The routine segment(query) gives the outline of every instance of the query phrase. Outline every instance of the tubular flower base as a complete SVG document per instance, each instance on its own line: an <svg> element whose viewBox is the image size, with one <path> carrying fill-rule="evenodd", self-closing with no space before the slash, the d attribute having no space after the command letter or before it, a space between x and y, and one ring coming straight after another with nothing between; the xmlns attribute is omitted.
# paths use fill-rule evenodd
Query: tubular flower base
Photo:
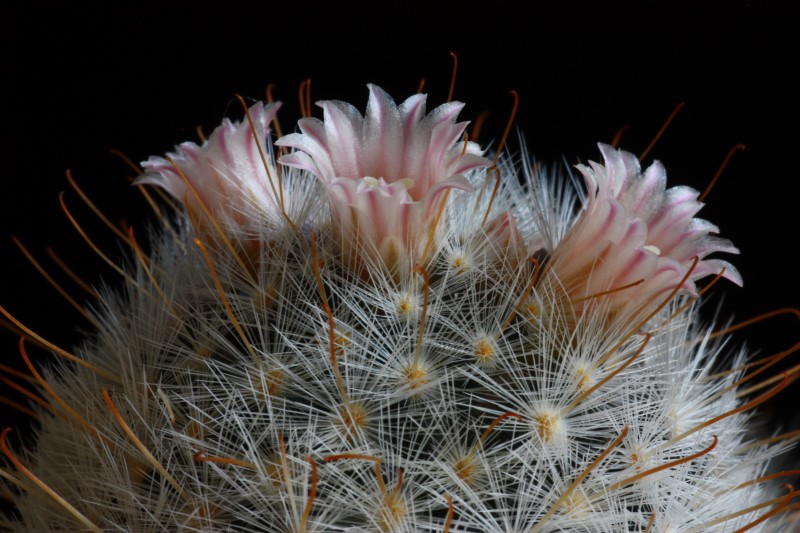
<svg viewBox="0 0 800 533"><path fill-rule="evenodd" d="M251 107L249 121L223 123L202 147L184 143L170 159L150 158L140 182L163 187L186 207L154 237L149 258L138 252L122 292L92 306L99 331L42 372L29 362L25 340L19 346L42 396L32 407L38 419L35 443L26 449L6 430L0 438L6 462L1 473L17 511L2 523L16 532L128 531L275 532L701 532L789 530L796 490L779 491L766 476L788 444L779 440L755 441L748 430L753 410L786 387L788 376L742 398L746 353L725 354L726 340L700 324L693 299L700 279L716 274L741 284L735 269L708 254L737 251L709 224L693 217L701 206L691 189L667 188L664 168L656 162L642 173L634 156L601 145L604 163L578 167L589 187L582 205L546 172L533 173L501 156L491 173L480 147L463 139L465 124L454 122L462 104L448 103L425 115L423 94L398 104L372 85L365 117L342 102L322 102L324 120L301 119L298 130L274 143L292 149L277 162L267 128L277 106ZM726 355L731 360L728 372L718 371Z"/></svg>

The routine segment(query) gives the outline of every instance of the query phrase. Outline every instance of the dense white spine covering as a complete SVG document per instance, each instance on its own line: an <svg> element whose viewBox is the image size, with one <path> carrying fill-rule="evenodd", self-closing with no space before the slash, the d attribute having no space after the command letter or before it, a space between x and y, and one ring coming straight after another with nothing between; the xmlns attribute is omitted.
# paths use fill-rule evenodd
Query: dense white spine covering
<svg viewBox="0 0 800 533"><path fill-rule="evenodd" d="M545 266L574 229L579 198L549 176L501 157L502 183L484 225L494 176L483 167L465 172L473 192L454 189L446 200L446 224L423 268L393 276L363 275L363 267L381 256L369 254L356 271L345 263L323 189L305 169L284 170L285 217L259 212L247 224L247 246L228 248L207 223L198 235L184 214L177 214L177 242L167 232L154 234L149 277L139 264L130 268L134 280L118 295L107 293L96 316L102 326L77 355L120 378L116 383L59 360L46 373L47 382L78 417L58 408L59 417L41 410L37 444L26 451L12 445L22 462L102 531L432 532L627 531L734 531L753 522L772 507L737 513L778 496L761 483L741 485L763 475L783 445L748 447L750 411L733 414L703 428L703 424L746 403L735 395L739 371L713 377L711 373L745 362L744 353L725 364L726 345L699 322L694 304L675 315L690 295L654 291L659 296L620 315L615 301L625 292L576 307L558 272ZM18 532L79 531L87 529L23 477L16 476L24 486L14 497L21 516L12 526ZM114 415L110 403L153 459L148 459ZM206 241L214 271L193 239ZM323 294L330 306L335 333L331 340ZM646 313L669 300L649 319Z"/></svg>

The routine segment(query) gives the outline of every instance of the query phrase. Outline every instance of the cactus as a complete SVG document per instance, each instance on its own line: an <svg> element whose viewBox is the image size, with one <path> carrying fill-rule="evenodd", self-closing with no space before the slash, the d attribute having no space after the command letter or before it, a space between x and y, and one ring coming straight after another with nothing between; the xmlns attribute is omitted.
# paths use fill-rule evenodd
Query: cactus
<svg viewBox="0 0 800 533"><path fill-rule="evenodd" d="M240 122L225 121L201 146L187 142L165 157L150 157L137 184L166 191L177 210L160 216L147 256L129 233L133 254L121 290L107 290L92 315L99 329L71 353L52 345L2 310L25 334L19 345L44 400L34 406L39 422L35 444L23 449L2 433L3 471L17 511L4 522L13 531L132 531L343 532L736 531L791 527L788 509L797 491L778 492L767 473L790 439L760 440L748 430L755 409L786 386L788 375L752 393L745 350L730 352L723 334L698 319L699 280L742 282L733 265L710 254L739 252L710 223L694 217L701 207L696 190L666 186L666 170L657 162L642 170L635 155L600 144L603 162L576 167L583 183L571 189L565 173L537 168L529 158L487 152L465 136L466 122L456 122L463 105L451 101L426 114L424 94L397 104L380 88L371 85L366 114L341 101L322 101L323 119L301 118L297 131L273 141L270 128L279 104L253 105ZM29 363L26 349L32 340L60 355L42 372Z"/></svg>

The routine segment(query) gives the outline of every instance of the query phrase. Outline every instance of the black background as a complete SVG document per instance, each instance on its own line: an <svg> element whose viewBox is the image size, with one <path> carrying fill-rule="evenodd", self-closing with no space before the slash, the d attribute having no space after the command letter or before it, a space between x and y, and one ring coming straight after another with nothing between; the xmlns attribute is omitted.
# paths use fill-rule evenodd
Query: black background
<svg viewBox="0 0 800 533"><path fill-rule="evenodd" d="M378 3L221 2L212 7L170 4L116 3L114 8L47 7L31 1L7 20L3 66L4 85L13 91L2 100L4 164L0 187L0 256L2 260L1 304L37 331L67 347L89 326L44 282L14 246L9 236L16 235L48 266L45 246L51 246L88 280L118 282L115 274L96 259L60 211L57 194L69 188L63 172L70 167L77 181L113 220L125 219L143 235L151 214L126 180L134 174L107 150L117 148L137 162L195 138L197 124L208 133L225 116L240 119L242 112L233 94L262 99L266 85L274 82L276 97L286 102L280 116L286 131L298 115L297 84L311 77L313 99L345 99L364 109L367 81L379 84L400 100L413 93L423 77L431 106L446 100L451 71L450 50L458 53L459 67L454 98L468 103L461 117L472 118L485 109L490 112L481 140L498 139L512 105L508 89L518 90L521 102L516 126L524 132L529 150L544 162L576 162L599 158L595 142L609 141L620 127L629 126L620 146L639 154L679 102L687 103L645 162L657 158L665 163L671 183L704 189L731 146L744 142L747 151L736 154L701 212L741 249L742 256L730 258L745 278L743 290L723 281L714 290L705 311L709 318L724 294L723 317L745 318L778 308L800 304L794 255L797 249L797 91L788 79L799 63L790 15L771 3L734 1L697 7L694 2L502 2L386 2L387 13L377 11ZM768 356L798 341L797 320L782 316L734 337ZM121 248L71 190L66 200L93 238L116 258ZM766 412L797 428L797 386L771 402ZM0 359L12 366L20 365L14 336L0 331ZM4 426L23 423L14 412L1 405ZM18 397L0 383L0 393ZM58 268L48 267L62 281Z"/></svg>

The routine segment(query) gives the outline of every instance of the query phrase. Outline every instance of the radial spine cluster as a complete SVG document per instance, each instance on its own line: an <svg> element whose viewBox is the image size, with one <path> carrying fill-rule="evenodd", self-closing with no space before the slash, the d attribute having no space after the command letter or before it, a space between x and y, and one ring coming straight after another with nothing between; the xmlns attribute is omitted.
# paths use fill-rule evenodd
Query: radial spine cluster
<svg viewBox="0 0 800 533"><path fill-rule="evenodd" d="M667 188L665 168L657 161L643 171L635 155L601 144L602 162L576 167L583 182L572 192L565 173L539 170L529 158L489 154L465 138L466 122L456 122L464 104L448 103L426 112L426 96L417 94L398 105L379 87L371 86L365 115L342 101L321 102L323 119L302 118L297 131L274 141L269 130L279 105L254 105L240 122L225 121L201 146L187 142L168 155L147 160L137 185L163 188L178 207L172 218L162 214L147 255L137 247L122 290L107 291L93 314L99 330L73 351L80 364L60 356L44 370L29 366L41 388L35 444L25 448L6 430L1 441L6 460L2 473L17 509L2 524L17 532L129 531L234 532L723 532L792 529L784 509L797 494L764 480L787 443L760 441L748 430L755 407L786 386L786 379L742 397L747 355L734 352L697 317L698 281L742 280L732 265L710 254L739 252L711 224L697 218L698 193L686 187ZM36 340L20 342L25 358Z"/></svg>

